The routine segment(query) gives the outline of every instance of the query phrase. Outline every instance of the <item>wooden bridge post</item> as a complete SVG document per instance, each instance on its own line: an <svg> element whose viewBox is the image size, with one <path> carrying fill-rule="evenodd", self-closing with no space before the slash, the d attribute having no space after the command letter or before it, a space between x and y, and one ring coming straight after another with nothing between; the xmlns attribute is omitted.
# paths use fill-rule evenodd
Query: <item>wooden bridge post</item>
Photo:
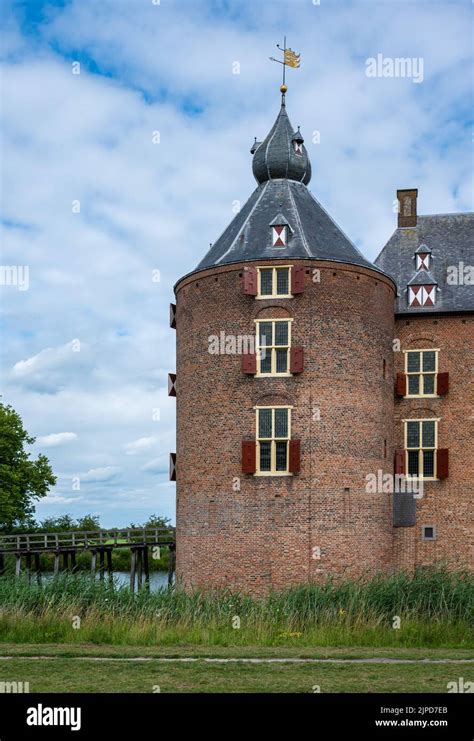
<svg viewBox="0 0 474 741"><path fill-rule="evenodd" d="M148 547L145 545L143 552L143 562L145 578L145 587L146 591L150 591L150 577L148 551Z"/></svg>
<svg viewBox="0 0 474 741"><path fill-rule="evenodd" d="M71 570L73 573L75 572L77 567L76 564L76 551L72 551L70 554L70 558Z"/></svg>
<svg viewBox="0 0 474 741"><path fill-rule="evenodd" d="M96 569L97 555L97 550L93 549L95 550L92 550L91 567L91 574L95 576Z"/></svg>
<svg viewBox="0 0 474 741"><path fill-rule="evenodd" d="M34 559L37 584L40 585L41 583L41 568L40 553L34 553Z"/></svg>
<svg viewBox="0 0 474 741"><path fill-rule="evenodd" d="M170 543L169 550L169 558L168 581L168 586L171 586L173 582L173 575L175 568L175 545Z"/></svg>
<svg viewBox="0 0 474 741"><path fill-rule="evenodd" d="M140 590L142 586L142 576L143 570L142 572L143 558L143 548L138 548L137 551L137 590Z"/></svg>
<svg viewBox="0 0 474 741"><path fill-rule="evenodd" d="M105 564L105 557L104 550L102 547L99 552L99 577L102 582L104 578Z"/></svg>
<svg viewBox="0 0 474 741"><path fill-rule="evenodd" d="M136 551L133 547L131 550L131 555L130 578L130 589L131 593L134 593L135 589L135 583L136 561Z"/></svg>
<svg viewBox="0 0 474 741"><path fill-rule="evenodd" d="M29 583L31 583L31 554L27 553L25 558L26 564L26 574L28 582Z"/></svg>
<svg viewBox="0 0 474 741"><path fill-rule="evenodd" d="M110 582L111 581L113 581L113 573L112 554L112 550L113 549L109 548L106 550L107 566L107 570Z"/></svg>
<svg viewBox="0 0 474 741"><path fill-rule="evenodd" d="M15 570L15 574L16 578L19 578L21 573L21 553L16 553L15 555L16 559Z"/></svg>
<svg viewBox="0 0 474 741"><path fill-rule="evenodd" d="M60 567L60 553L55 551L54 556L54 562L53 577L57 577Z"/></svg>

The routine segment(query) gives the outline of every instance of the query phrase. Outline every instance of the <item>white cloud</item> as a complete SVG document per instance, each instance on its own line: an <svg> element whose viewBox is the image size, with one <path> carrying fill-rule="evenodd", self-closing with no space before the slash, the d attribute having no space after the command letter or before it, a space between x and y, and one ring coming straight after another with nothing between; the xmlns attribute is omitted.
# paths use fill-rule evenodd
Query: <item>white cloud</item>
<svg viewBox="0 0 474 741"><path fill-rule="evenodd" d="M83 497L67 497L53 493L51 493L44 497L41 501L42 504L49 506L54 505L75 504L83 500Z"/></svg>
<svg viewBox="0 0 474 741"><path fill-rule="evenodd" d="M120 474L120 468L115 466L108 466L104 467L91 469L85 473L80 476L80 482L104 482L112 480L117 478Z"/></svg>
<svg viewBox="0 0 474 741"><path fill-rule="evenodd" d="M169 471L169 455L163 454L158 457L151 460L145 464L142 468L142 470L151 473L161 473Z"/></svg>
<svg viewBox="0 0 474 741"><path fill-rule="evenodd" d="M126 444L125 449L127 455L134 455L147 452L151 449L156 446L158 441L155 437L143 437Z"/></svg>
<svg viewBox="0 0 474 741"><path fill-rule="evenodd" d="M44 448L54 447L59 446L77 439L77 434L72 432L63 432L59 433L54 433L36 438L36 444Z"/></svg>

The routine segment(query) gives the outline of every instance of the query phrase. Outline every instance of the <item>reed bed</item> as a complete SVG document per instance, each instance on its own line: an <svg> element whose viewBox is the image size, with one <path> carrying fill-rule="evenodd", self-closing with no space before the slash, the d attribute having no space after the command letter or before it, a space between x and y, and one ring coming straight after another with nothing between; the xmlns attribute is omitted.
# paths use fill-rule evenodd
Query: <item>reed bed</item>
<svg viewBox="0 0 474 741"><path fill-rule="evenodd" d="M330 580L321 585L304 585L258 598L229 591L188 593L166 587L150 594L144 590L132 595L128 589L106 582L98 582L83 574L63 574L41 586L6 577L0 578L0 641L31 643L80 642L139 645L207 644L212 645L344 645L469 647L473 645L474 609L474 579L471 573L442 570L421 570L411 576L402 572L369 580L334 582Z"/></svg>

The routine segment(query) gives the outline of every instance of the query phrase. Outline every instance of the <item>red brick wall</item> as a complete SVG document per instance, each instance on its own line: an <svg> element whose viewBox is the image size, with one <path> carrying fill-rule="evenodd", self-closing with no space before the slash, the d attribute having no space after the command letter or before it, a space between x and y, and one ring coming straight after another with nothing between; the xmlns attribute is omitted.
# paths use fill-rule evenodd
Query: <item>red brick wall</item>
<svg viewBox="0 0 474 741"><path fill-rule="evenodd" d="M317 580L331 574L357 576L391 568L393 545L390 494L366 494L366 474L393 471L393 379L394 289L391 281L374 271L338 263L294 261L307 267L305 292L291 299L258 300L243 294L241 283L242 265L233 265L202 272L182 280L177 289L177 575L179 584L190 587L228 586L254 592ZM234 335L254 334L254 318L280 314L293 316L292 343L305 346L305 371L299 376L278 379L247 377L241 372L241 356L208 354L208 337L222 331ZM301 472L291 477L256 477L241 472L241 440L255 438L255 404L293 404L292 436L301 440ZM312 268L321 270L321 282L312 282ZM315 546L321 548L321 559L312 558ZM383 379L383 358L387 364Z"/></svg>
<svg viewBox="0 0 474 741"><path fill-rule="evenodd" d="M411 569L417 566L444 562L455 567L473 567L472 537L474 486L474 379L473 368L474 316L429 316L401 318L396 320L395 334L401 344L400 352L395 353L395 371L404 372L403 350L422 348L439 348L439 372L450 372L450 389L445 397L426 399L397 399L395 406L395 447L403 448L403 419L416 418L441 418L438 428L439 447L449 448L449 477L443 481L425 482L424 495L417 503L417 523L413 528L396 528L394 536L394 566ZM423 541L421 531L422 525L435 525L437 530L436 541Z"/></svg>

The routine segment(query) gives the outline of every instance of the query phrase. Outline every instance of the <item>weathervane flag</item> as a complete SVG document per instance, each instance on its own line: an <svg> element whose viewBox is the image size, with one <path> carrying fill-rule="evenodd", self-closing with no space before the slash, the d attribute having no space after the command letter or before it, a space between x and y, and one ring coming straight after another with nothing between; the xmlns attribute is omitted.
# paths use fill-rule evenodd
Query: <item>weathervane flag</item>
<svg viewBox="0 0 474 741"><path fill-rule="evenodd" d="M290 48L284 50L284 64L291 67L296 68L300 68L300 54L297 54Z"/></svg>

